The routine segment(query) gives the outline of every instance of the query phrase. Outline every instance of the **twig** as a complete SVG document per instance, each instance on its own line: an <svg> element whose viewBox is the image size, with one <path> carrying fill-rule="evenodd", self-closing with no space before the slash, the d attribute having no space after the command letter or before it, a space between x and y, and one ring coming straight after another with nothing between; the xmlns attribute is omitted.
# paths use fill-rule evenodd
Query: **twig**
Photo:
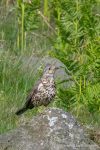
<svg viewBox="0 0 100 150"><path fill-rule="evenodd" d="M44 37L46 35L40 35L34 32L31 32L31 34L36 36L39 37Z"/></svg>
<svg viewBox="0 0 100 150"><path fill-rule="evenodd" d="M38 13L43 19L43 20L52 31L56 34L57 34L55 30L50 24L47 19L42 13L41 11L38 11Z"/></svg>

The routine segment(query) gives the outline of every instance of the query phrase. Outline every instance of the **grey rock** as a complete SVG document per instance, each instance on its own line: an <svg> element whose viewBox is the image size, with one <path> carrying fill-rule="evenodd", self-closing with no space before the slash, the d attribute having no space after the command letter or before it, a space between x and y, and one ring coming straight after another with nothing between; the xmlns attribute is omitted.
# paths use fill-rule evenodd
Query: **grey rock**
<svg viewBox="0 0 100 150"><path fill-rule="evenodd" d="M10 132L3 135L0 135L0 150L100 150L100 147L97 145L87 137L86 136L82 127L81 126L72 115L59 109L55 108L48 108L43 113L33 117L32 120L16 129L11 131Z"/></svg>
<svg viewBox="0 0 100 150"><path fill-rule="evenodd" d="M25 57L21 58L22 62L22 70L24 70L26 75L26 73L30 74L35 77L36 73L37 75L38 70L41 66L45 66L47 63L54 64L58 67L59 67L61 68L57 70L55 74L55 78L57 82L57 84L63 82L60 84L60 88L61 86L64 87L71 87L74 83L71 79L70 81L71 76L67 73L66 73L64 68L61 67L65 67L67 66L63 66L65 65L60 61L58 59L47 56L43 57L43 58L35 56L28 57L26 56L27 57L23 56ZM68 82L64 82L61 81L66 81L65 80Z"/></svg>

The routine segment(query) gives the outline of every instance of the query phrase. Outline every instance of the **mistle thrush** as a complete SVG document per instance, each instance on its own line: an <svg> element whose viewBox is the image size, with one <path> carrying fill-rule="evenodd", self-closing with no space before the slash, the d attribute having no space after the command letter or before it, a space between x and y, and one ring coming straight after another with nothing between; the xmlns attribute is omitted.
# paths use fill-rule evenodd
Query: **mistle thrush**
<svg viewBox="0 0 100 150"><path fill-rule="evenodd" d="M35 107L41 106L42 105L46 106L50 103L53 98L54 98L56 89L55 90L54 74L56 70L57 69L59 68L54 66L56 65L52 65L48 64L49 65L45 65L47 66L45 67L43 75L36 85L31 91L27 97L26 99L26 103L24 104L23 108L22 108L16 112L16 115L19 115L25 112L26 110L31 109Z"/></svg>

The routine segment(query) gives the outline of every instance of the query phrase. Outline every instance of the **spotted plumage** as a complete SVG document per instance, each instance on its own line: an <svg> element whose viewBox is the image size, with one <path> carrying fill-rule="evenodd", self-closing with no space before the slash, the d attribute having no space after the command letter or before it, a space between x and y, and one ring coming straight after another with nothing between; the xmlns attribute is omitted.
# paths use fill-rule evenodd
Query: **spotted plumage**
<svg viewBox="0 0 100 150"><path fill-rule="evenodd" d="M31 108L37 107L42 105L47 106L51 101L54 98L56 90L55 88L54 75L54 74L56 70L57 69L59 69L53 65L48 64L48 66L47 64L44 70L43 76L42 77L37 84L32 90L29 94L26 99L26 103L25 103L24 107L17 111L16 114L19 115L23 113L28 109L33 109Z"/></svg>

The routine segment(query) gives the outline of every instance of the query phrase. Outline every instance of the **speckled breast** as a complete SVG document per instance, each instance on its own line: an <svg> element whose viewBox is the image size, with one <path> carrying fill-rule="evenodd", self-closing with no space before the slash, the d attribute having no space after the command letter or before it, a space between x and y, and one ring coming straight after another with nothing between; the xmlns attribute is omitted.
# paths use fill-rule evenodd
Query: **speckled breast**
<svg viewBox="0 0 100 150"><path fill-rule="evenodd" d="M32 100L33 98L33 105L36 106L41 106L42 105L47 106L51 101L55 95L55 84L53 79L52 82L53 83L43 81L38 85L37 92L33 97Z"/></svg>

